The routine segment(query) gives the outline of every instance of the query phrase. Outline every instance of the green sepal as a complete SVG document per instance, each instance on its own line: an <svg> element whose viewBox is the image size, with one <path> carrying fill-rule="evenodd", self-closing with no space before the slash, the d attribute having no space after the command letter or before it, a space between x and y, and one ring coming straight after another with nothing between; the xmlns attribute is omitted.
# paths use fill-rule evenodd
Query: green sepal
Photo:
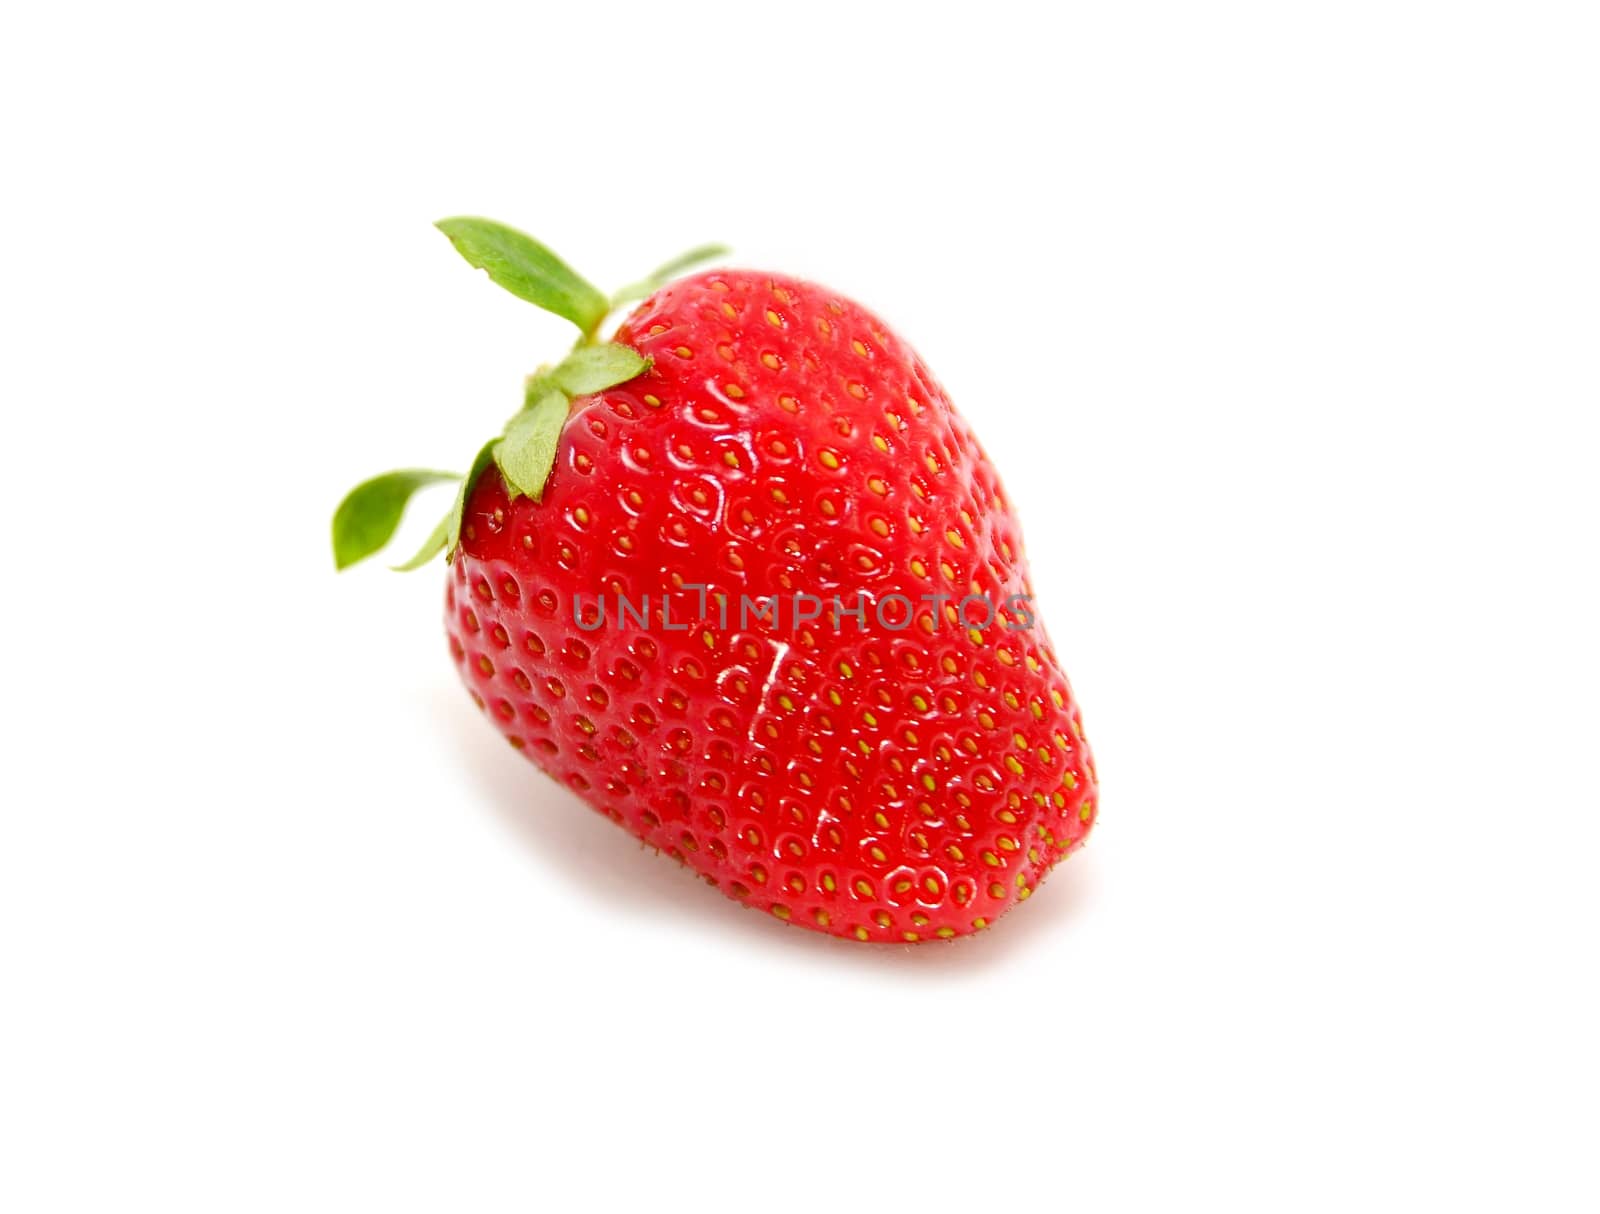
<svg viewBox="0 0 1600 1214"><path fill-rule="evenodd" d="M513 294L575 324L585 336L594 333L612 306L599 290L576 273L544 245L524 233L486 218L456 217L439 221L436 225L450 240L454 247L470 264L487 272L491 280Z"/></svg>
<svg viewBox="0 0 1600 1214"><path fill-rule="evenodd" d="M468 474L462 481L457 497L450 513L445 519L445 528L447 539L447 560L453 559L460 543L466 501L480 477L493 460L494 450L500 440L494 439L484 444L475 457Z"/></svg>
<svg viewBox="0 0 1600 1214"><path fill-rule="evenodd" d="M524 402L522 408L525 410L532 407L542 396L552 391L560 391L550 373L552 368L545 366L539 371L526 377L524 385Z"/></svg>
<svg viewBox="0 0 1600 1214"><path fill-rule="evenodd" d="M452 514L447 514L436 526L413 557L399 565L391 566L392 571L403 572L412 571L428 563L449 545Z"/></svg>
<svg viewBox="0 0 1600 1214"><path fill-rule="evenodd" d="M658 267L644 278L620 289L613 294L610 300L610 307L614 309L622 304L647 297L669 281L695 265L727 255L729 251L728 247L720 244L707 244L695 248Z"/></svg>
<svg viewBox="0 0 1600 1214"><path fill-rule="evenodd" d="M560 436L568 416L569 400L561 390L548 389L507 424L503 438L492 445L493 458L514 497L519 494L538 500L554 465Z"/></svg>
<svg viewBox="0 0 1600 1214"><path fill-rule="evenodd" d="M410 498L418 489L431 484L457 479L457 474L423 469L406 469L385 473L361 483L349 492L336 509L332 522L332 544L336 569L343 570L381 550L394 536Z"/></svg>
<svg viewBox="0 0 1600 1214"><path fill-rule="evenodd" d="M627 346L610 342L579 346L548 374L548 379L569 396L580 396L599 392L637 377L647 369L649 361Z"/></svg>

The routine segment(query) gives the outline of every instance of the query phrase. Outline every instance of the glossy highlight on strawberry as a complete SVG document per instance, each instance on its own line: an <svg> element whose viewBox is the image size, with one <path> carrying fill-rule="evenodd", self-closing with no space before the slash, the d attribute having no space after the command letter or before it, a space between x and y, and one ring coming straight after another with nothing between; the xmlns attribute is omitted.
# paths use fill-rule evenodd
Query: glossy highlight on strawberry
<svg viewBox="0 0 1600 1214"><path fill-rule="evenodd" d="M914 942L980 931L1022 899L1088 835L1097 805L1096 775L1076 704L1034 602L1019 528L995 468L920 358L871 312L818 286L776 274L714 269L658 287L621 323L610 344L637 356L636 374L546 406L555 438L548 473L529 494L484 456L463 492L445 601L450 651L474 700L516 749L609 817L737 900L786 921L858 941ZM750 604L805 598L821 612L749 611Z"/></svg>

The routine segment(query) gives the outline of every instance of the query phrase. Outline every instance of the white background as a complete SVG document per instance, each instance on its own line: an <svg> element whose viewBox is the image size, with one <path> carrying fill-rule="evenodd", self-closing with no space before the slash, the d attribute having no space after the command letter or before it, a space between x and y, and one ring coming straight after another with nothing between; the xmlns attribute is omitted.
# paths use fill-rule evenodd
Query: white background
<svg viewBox="0 0 1600 1214"><path fill-rule="evenodd" d="M541 6L19 5L0 25L5 574L0 849L0 1207L8 1211L810 1210L1595 1209L1597 1006L1596 406L1600 404L1600 48L1593 5L1522 3L931 5ZM780 926L723 900L580 805L505 748L455 684L440 628L441 572L332 574L326 520L350 483L392 465L462 466L568 334L463 266L430 222L463 211L524 225L610 287L699 240L729 240L740 262L814 276L868 303L918 346L985 440L1022 512L1043 610L1083 704L1103 779L1103 817L1088 848L988 935L942 947L866 949Z"/></svg>

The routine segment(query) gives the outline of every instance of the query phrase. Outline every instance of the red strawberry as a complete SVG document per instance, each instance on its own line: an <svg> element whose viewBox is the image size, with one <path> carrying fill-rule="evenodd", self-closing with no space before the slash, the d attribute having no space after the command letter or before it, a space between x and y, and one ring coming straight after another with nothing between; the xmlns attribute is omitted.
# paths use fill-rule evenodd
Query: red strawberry
<svg viewBox="0 0 1600 1214"><path fill-rule="evenodd" d="M1089 832L1096 803L1095 773L1071 691L1034 609L1019 528L993 465L916 354L870 312L817 286L774 274L712 270L655 290L604 344L592 341L607 302L529 238L480 220L441 224L466 256L516 293L551 307L543 273L589 308L555 306L587 335L565 363L530 380L528 407L478 459L457 509L429 546L455 548L446 599L450 649L474 698L514 746L631 832L698 871L728 895L791 922L862 941L914 941L980 930L1022 898ZM353 517L380 520L339 558L346 564L388 540L410 488L439 473L397 473L362 486L342 508L347 538ZM360 509L382 484L389 512Z"/></svg>

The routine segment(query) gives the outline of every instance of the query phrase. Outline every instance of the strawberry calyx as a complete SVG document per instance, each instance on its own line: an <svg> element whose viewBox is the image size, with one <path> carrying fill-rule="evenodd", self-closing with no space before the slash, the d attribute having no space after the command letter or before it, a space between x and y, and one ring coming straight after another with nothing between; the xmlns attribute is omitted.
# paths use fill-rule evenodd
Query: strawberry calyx
<svg viewBox="0 0 1600 1214"><path fill-rule="evenodd" d="M425 486L451 480L460 481L454 504L411 559L393 568L400 572L419 568L444 551L448 561L456 554L467 495L491 462L499 469L512 500L523 495L538 501L554 464L561 432L575 399L627 382L647 370L651 363L629 347L598 338L603 323L622 305L646 297L689 268L728 252L722 245L702 245L666 263L608 297L533 237L492 220L459 216L436 223L462 257L510 293L574 324L580 332L576 345L559 363L541 368L525 381L522 407L497 435L481 447L466 475L427 469L402 469L380 474L354 487L339 504L332 521L332 539L336 569L344 569L380 551L393 538L412 495Z"/></svg>

